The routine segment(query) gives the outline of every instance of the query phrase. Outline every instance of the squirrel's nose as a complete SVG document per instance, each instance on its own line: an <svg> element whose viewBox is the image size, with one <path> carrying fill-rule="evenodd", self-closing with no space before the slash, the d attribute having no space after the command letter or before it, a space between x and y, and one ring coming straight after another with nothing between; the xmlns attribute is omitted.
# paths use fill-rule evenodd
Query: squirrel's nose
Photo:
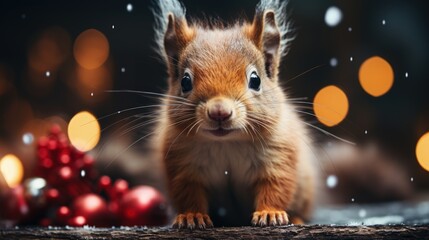
<svg viewBox="0 0 429 240"><path fill-rule="evenodd" d="M225 103L220 100L214 100L216 101L211 101L208 107L207 112L209 118L215 121L225 121L231 118L232 114L232 109Z"/></svg>
<svg viewBox="0 0 429 240"><path fill-rule="evenodd" d="M216 110L214 111L209 111L208 114L209 118L215 121L225 121L229 119L232 115L232 111L229 112L221 110Z"/></svg>

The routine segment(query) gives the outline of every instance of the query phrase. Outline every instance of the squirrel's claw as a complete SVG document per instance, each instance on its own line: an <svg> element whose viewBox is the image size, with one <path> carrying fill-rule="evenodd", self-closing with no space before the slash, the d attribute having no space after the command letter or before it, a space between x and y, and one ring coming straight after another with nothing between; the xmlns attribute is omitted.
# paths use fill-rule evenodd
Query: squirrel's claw
<svg viewBox="0 0 429 240"><path fill-rule="evenodd" d="M279 225L279 226L288 224L289 222L288 216L286 212L284 211L279 211L263 210L261 211L256 211L253 213L252 224L254 226L262 226L260 227L267 226L275 226Z"/></svg>
<svg viewBox="0 0 429 240"><path fill-rule="evenodd" d="M172 226L174 228L182 229L186 228L191 229L191 230L196 228L201 229L209 228L213 227L213 224L210 218L207 214L197 213L187 213L185 214L178 214L175 219ZM196 224L195 222L196 219Z"/></svg>

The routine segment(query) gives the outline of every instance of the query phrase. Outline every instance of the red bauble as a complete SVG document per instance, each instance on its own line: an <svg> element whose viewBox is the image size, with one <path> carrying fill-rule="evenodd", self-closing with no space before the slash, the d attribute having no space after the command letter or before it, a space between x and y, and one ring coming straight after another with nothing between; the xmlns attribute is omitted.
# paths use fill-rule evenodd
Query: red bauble
<svg viewBox="0 0 429 240"><path fill-rule="evenodd" d="M72 205L74 216L81 216L85 218L85 224L93 226L102 227L106 227L111 226L111 217L106 203L104 199L99 196L95 194L89 193L91 194L85 194L80 196L75 199ZM81 220L76 222L82 222ZM79 220L78 218L74 220Z"/></svg>
<svg viewBox="0 0 429 240"><path fill-rule="evenodd" d="M25 197L24 193L24 189L22 185L17 186L11 189L8 189L0 195L0 205L2 210L0 212L0 219L9 220L13 222L17 222L21 221L27 217L30 211L30 209Z"/></svg>
<svg viewBox="0 0 429 240"><path fill-rule="evenodd" d="M81 216L78 216L74 217L70 219L69 218L68 225L75 227L81 227L85 225L87 225L87 221L85 217Z"/></svg>
<svg viewBox="0 0 429 240"><path fill-rule="evenodd" d="M153 188L149 186L139 186L132 189L126 193L122 198L119 205L119 212L122 225L127 226L156 226L165 225L167 221L166 207L166 203L164 198L160 192Z"/></svg>
<svg viewBox="0 0 429 240"><path fill-rule="evenodd" d="M61 224L65 224L70 219L71 213L70 209L66 206L62 206L58 208L56 212L56 218L58 223Z"/></svg>

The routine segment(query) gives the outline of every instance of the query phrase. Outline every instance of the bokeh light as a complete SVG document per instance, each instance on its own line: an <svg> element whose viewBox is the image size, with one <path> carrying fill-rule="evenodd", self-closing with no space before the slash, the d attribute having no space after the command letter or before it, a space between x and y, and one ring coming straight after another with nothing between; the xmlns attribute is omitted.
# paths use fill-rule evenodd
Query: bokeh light
<svg viewBox="0 0 429 240"><path fill-rule="evenodd" d="M96 118L90 113L86 111L83 111L76 114L70 121L68 127L68 134L71 144L79 150L85 152L90 150L94 148L97 144L100 138L100 126Z"/></svg>
<svg viewBox="0 0 429 240"><path fill-rule="evenodd" d="M44 73L47 71L55 71L66 59L70 52L71 41L69 35L66 30L59 27L53 27L47 29L43 31L37 39L30 47L28 54L28 63L30 67L40 73Z"/></svg>
<svg viewBox="0 0 429 240"><path fill-rule="evenodd" d="M337 176L333 175L329 175L326 180L326 184L328 188L335 188L337 186L338 180Z"/></svg>
<svg viewBox="0 0 429 240"><path fill-rule="evenodd" d="M71 44L71 40L67 31L59 27L52 27L46 29L38 35L30 45L28 53L28 68L26 77L29 81L26 85L27 90L33 95L42 96L48 93L52 88L57 76L58 71L62 65L68 58L70 54Z"/></svg>
<svg viewBox="0 0 429 240"><path fill-rule="evenodd" d="M330 60L330 64L332 67L336 67L338 64L338 60L335 58L331 58Z"/></svg>
<svg viewBox="0 0 429 240"><path fill-rule="evenodd" d="M6 66L2 65L0 65L0 96L1 96L9 91L12 85L11 83L12 79L10 71Z"/></svg>
<svg viewBox="0 0 429 240"><path fill-rule="evenodd" d="M99 31L95 29L88 29L80 34L76 39L74 45L74 56L76 60L80 66L86 69L95 69L103 65L107 59L109 55L109 43L107 39L104 34Z"/></svg>
<svg viewBox="0 0 429 240"><path fill-rule="evenodd" d="M4 131L9 134L13 135L20 131L25 124L33 118L34 114L32 107L29 102L25 100L20 98L14 97L11 101L6 107L2 113L2 118L4 125L1 126Z"/></svg>
<svg viewBox="0 0 429 240"><path fill-rule="evenodd" d="M112 83L113 83L112 79L111 72L108 67L104 66L96 69L89 70L84 68L78 67L76 69L76 75L78 82L79 89L87 96L89 92L92 92L96 90L100 91L112 88Z"/></svg>
<svg viewBox="0 0 429 240"><path fill-rule="evenodd" d="M29 133L25 133L22 137L22 140L25 145L29 145L33 143L34 139L34 138L33 134Z"/></svg>
<svg viewBox="0 0 429 240"><path fill-rule="evenodd" d="M341 10L337 7L336 6L332 6L328 8L325 14L325 22L328 26L332 27L336 26L341 22L342 18L342 14Z"/></svg>
<svg viewBox="0 0 429 240"><path fill-rule="evenodd" d="M422 168L426 170L427 171L429 171L429 132L428 132L422 136L418 141L417 145L416 146L416 155L418 162Z"/></svg>
<svg viewBox="0 0 429 240"><path fill-rule="evenodd" d="M359 72L359 81L364 90L369 94L375 97L381 96L388 92L391 88L393 84L394 78L394 73L392 68L390 64L384 59L378 56L374 56L364 61L360 67Z"/></svg>
<svg viewBox="0 0 429 240"><path fill-rule="evenodd" d="M127 4L126 8L128 12L131 12L133 10L133 6L130 2L129 4Z"/></svg>
<svg viewBox="0 0 429 240"><path fill-rule="evenodd" d="M21 183L22 180L24 175L24 169L22 163L19 158L12 154L6 154L0 161L0 170L7 183L9 187L14 187Z"/></svg>
<svg viewBox="0 0 429 240"><path fill-rule="evenodd" d="M348 99L345 93L339 88L333 85L330 85L320 90L316 95L313 102L313 106L314 112L319 121L325 125L330 127L338 124L343 121L347 114L349 106Z"/></svg>
<svg viewBox="0 0 429 240"><path fill-rule="evenodd" d="M34 118L26 122L22 128L21 127L20 133L23 137L26 134L31 134L35 140L41 137L46 135L46 134L51 128L53 124L60 126L62 130L66 131L68 123L60 116L51 116L51 117L40 119L42 118Z"/></svg>
<svg viewBox="0 0 429 240"><path fill-rule="evenodd" d="M80 67L78 64L69 70L67 77L67 84L73 91L77 96L87 104L95 105L102 102L110 96L107 94L96 94L96 92L101 92L105 90L113 89L113 81L112 64L109 59L105 64L98 68L90 70Z"/></svg>

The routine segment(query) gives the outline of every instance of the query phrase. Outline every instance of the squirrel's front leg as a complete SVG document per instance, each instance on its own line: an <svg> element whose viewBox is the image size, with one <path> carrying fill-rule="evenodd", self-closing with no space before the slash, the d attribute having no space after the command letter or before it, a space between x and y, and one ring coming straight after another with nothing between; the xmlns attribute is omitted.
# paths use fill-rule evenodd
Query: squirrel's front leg
<svg viewBox="0 0 429 240"><path fill-rule="evenodd" d="M265 176L258 180L256 184L256 193L255 206L256 210L253 214L252 223L255 226L265 226L269 225L273 226L278 225L285 225L289 223L288 213L287 215L286 210L292 199L295 189L295 180L289 176L277 176L274 174Z"/></svg>
<svg viewBox="0 0 429 240"><path fill-rule="evenodd" d="M201 181L198 181L189 176L181 175L183 176L177 176L170 181L170 191L171 197L178 213L173 223L173 227L181 229L182 228L194 229L195 227L202 229L209 227L213 227L213 223L207 213L208 211L208 204L206 194L202 185L201 186Z"/></svg>

